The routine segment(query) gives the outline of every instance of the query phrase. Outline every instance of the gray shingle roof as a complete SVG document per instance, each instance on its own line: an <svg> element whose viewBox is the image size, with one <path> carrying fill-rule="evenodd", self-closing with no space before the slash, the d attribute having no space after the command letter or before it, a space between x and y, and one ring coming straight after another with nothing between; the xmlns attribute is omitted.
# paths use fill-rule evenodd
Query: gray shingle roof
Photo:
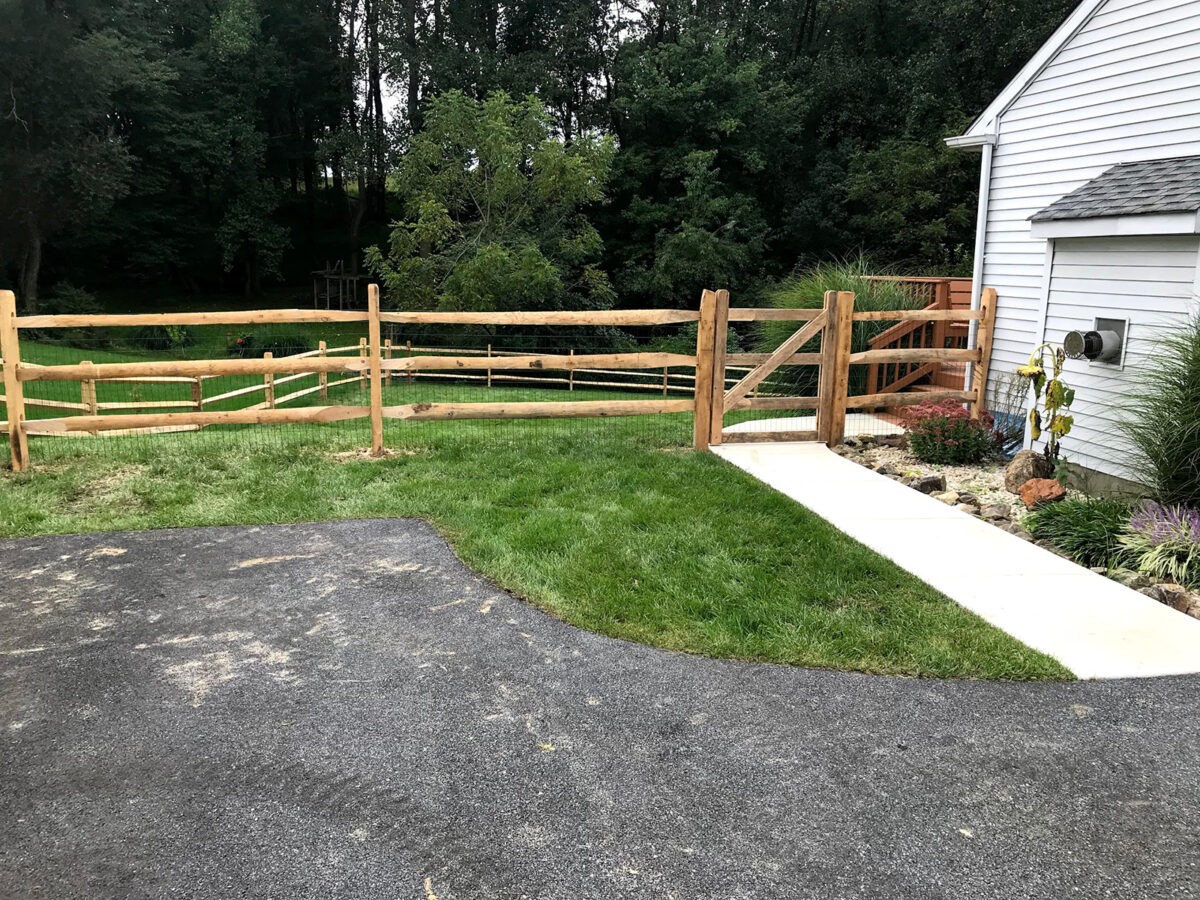
<svg viewBox="0 0 1200 900"><path fill-rule="evenodd" d="M1159 213L1200 211L1200 156L1193 156L1118 164L1032 216L1031 221L1042 221Z"/></svg>

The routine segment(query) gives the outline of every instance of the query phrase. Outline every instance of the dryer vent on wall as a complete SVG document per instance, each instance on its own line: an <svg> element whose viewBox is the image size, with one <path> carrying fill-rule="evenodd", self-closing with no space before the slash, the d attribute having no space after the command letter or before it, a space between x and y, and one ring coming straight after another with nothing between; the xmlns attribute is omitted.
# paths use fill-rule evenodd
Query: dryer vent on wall
<svg viewBox="0 0 1200 900"><path fill-rule="evenodd" d="M1123 361L1123 353L1128 322L1123 319L1096 318L1093 330L1087 331L1071 331L1065 336L1063 346L1065 354L1070 358L1120 365Z"/></svg>

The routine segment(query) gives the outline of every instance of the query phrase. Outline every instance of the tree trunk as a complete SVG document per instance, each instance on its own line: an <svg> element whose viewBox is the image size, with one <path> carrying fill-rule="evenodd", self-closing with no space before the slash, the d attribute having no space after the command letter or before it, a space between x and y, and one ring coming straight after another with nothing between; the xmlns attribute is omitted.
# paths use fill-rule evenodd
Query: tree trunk
<svg viewBox="0 0 1200 900"><path fill-rule="evenodd" d="M419 95L420 81L420 63L417 40L417 26L418 0L408 0L405 12L405 34L407 73L407 90L406 111L411 132L415 135L420 129L420 99Z"/></svg>
<svg viewBox="0 0 1200 900"><path fill-rule="evenodd" d="M20 260L18 276L20 296L26 312L30 314L36 313L38 305L38 284L42 253L42 237L40 229L36 222L31 221L27 224L25 238L26 242Z"/></svg>
<svg viewBox="0 0 1200 900"><path fill-rule="evenodd" d="M384 116L382 100L379 29L379 0L368 0L365 8L367 39L368 75L368 98L369 114L364 117L364 124L369 126L368 170L369 206L373 215L382 220L386 216L384 175Z"/></svg>

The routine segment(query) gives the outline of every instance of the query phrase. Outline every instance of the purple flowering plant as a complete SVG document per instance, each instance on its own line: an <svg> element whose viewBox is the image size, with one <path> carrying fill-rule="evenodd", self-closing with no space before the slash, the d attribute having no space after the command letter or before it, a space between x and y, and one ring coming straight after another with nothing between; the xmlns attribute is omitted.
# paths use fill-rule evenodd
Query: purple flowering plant
<svg viewBox="0 0 1200 900"><path fill-rule="evenodd" d="M1122 539L1122 544L1143 574L1190 586L1200 583L1200 510L1176 505L1166 505L1151 501L1144 501L1135 508Z"/></svg>

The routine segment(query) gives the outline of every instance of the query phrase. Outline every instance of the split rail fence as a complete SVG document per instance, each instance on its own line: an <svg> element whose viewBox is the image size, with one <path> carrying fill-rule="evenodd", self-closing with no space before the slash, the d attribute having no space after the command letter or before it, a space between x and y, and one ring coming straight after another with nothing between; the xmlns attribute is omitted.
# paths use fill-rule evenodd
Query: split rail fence
<svg viewBox="0 0 1200 900"><path fill-rule="evenodd" d="M123 431L181 431L220 425L330 422L369 418L372 454L383 454L383 419L431 420L611 417L693 412L693 444L698 450L723 441L818 440L834 445L842 441L847 409L891 407L950 398L968 403L975 414L982 408L995 307L995 291L985 289L981 309L854 311L854 294L829 292L821 309L730 308L728 291L704 291L699 309L508 312L381 312L378 287L370 285L367 310L265 310L197 313L17 316L14 293L0 290L0 354L12 465L17 472L29 466L28 436ZM19 330L118 326L366 322L368 335L359 345L329 348L278 358L143 361L42 366L21 362ZM594 354L488 353L456 351L451 355L410 355L396 358L380 336L383 324L651 326L698 323L696 353L624 352ZM520 377L521 372L567 371L569 384L579 371L616 373L663 370L664 396L653 399L609 399L592 401L470 402L422 402L384 406L383 387L392 377L471 372L482 378ZM971 390L847 395L849 366L896 362L961 361L976 364ZM979 321L977 347L969 349L919 348L850 352L853 321ZM815 410L815 429L796 432L723 432L724 414L738 410ZM118 379L145 383L191 383L192 400L129 404L96 402L95 384ZM729 322L794 321L802 326L772 353L726 353ZM24 384L41 381L79 381L81 403L29 399L28 405L55 405L81 414L27 420ZM782 365L820 366L818 396L754 395ZM356 380L369 388L369 405L321 405L279 409L283 402L316 392L325 400L329 388ZM210 377L261 375L265 382L204 398L203 382ZM694 368L690 397L669 398L667 374L674 367ZM205 406L262 390L265 400L240 410L210 410ZM277 397L276 389L291 379L317 374L318 385ZM820 337L819 352L799 352L803 346ZM121 412L125 408L149 406L154 412ZM357 350L357 356L332 355Z"/></svg>

